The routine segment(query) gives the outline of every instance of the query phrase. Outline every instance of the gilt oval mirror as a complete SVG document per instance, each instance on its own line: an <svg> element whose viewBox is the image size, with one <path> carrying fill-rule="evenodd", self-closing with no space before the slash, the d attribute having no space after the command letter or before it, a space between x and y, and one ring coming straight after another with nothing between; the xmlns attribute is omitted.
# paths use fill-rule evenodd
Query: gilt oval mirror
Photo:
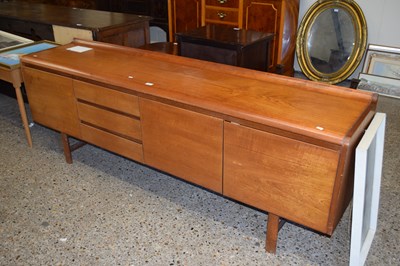
<svg viewBox="0 0 400 266"><path fill-rule="evenodd" d="M299 28L296 46L296 51L299 64L302 71L310 80L321 81L333 84L343 81L353 73L360 63L366 48L367 36L367 31L366 20L360 7L352 0L319 0L311 6L304 16Z"/></svg>

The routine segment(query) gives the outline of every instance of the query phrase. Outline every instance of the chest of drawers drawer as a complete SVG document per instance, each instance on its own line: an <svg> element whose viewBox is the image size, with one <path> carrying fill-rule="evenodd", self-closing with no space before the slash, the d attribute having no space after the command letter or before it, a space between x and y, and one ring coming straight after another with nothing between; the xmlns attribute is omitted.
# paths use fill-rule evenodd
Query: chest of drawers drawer
<svg viewBox="0 0 400 266"><path fill-rule="evenodd" d="M239 0L206 0L206 2L205 2L207 6L214 6L225 7L238 8L239 6Z"/></svg>
<svg viewBox="0 0 400 266"><path fill-rule="evenodd" d="M223 24L237 26L239 23L239 15L237 10L235 9L226 9L210 7L207 7L205 13L205 22L208 23Z"/></svg>

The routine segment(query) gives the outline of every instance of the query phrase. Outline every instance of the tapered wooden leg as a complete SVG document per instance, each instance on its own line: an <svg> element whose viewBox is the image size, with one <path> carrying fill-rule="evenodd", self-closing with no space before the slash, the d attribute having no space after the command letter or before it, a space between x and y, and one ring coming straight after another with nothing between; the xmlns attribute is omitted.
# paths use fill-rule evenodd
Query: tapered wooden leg
<svg viewBox="0 0 400 266"><path fill-rule="evenodd" d="M72 164L73 160L72 159L71 151L69 143L68 135L64 133L61 133L61 137L63 145L64 153L66 162L69 164Z"/></svg>
<svg viewBox="0 0 400 266"><path fill-rule="evenodd" d="M23 97L21 91L20 84L19 82L19 86L17 82L17 84L13 84L14 88L15 88L16 96L19 107L20 112L26 136L29 147L32 147L32 142L31 133L29 127L29 125L25 108Z"/></svg>
<svg viewBox="0 0 400 266"><path fill-rule="evenodd" d="M265 246L266 252L267 252L275 254L277 245L278 234L280 227L280 220L279 216L275 215L276 214L269 213L268 216L267 230L266 239L266 248Z"/></svg>
<svg viewBox="0 0 400 266"><path fill-rule="evenodd" d="M61 133L61 137L63 145L64 153L66 161L68 164L72 164L73 163L72 156L72 152L77 149L87 144L85 143L87 142L82 142L80 141L76 143L71 146L69 142L69 138L67 134L63 133Z"/></svg>

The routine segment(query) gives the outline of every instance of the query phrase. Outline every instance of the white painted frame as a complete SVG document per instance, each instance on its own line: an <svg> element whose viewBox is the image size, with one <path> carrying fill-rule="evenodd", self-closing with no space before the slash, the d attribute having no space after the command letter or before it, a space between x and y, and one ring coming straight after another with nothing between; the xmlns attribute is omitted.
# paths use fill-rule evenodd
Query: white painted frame
<svg viewBox="0 0 400 266"><path fill-rule="evenodd" d="M384 140L385 134L386 114L382 113L376 113L372 121L361 140L356 149L354 187L353 202L351 240L350 255L350 266L355 266L364 265L376 231L379 205L379 200L383 160Z"/></svg>

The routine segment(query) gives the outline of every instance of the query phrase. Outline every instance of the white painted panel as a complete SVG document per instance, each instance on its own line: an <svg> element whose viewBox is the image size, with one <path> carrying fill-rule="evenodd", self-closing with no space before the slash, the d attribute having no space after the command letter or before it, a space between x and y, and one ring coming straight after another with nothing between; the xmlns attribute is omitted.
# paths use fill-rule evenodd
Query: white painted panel
<svg viewBox="0 0 400 266"><path fill-rule="evenodd" d="M354 184L352 219L351 239L350 262L350 266L360 266L364 265L376 231L378 215L382 168L384 145L386 114L380 113L376 113L372 121L361 140L356 149Z"/></svg>

